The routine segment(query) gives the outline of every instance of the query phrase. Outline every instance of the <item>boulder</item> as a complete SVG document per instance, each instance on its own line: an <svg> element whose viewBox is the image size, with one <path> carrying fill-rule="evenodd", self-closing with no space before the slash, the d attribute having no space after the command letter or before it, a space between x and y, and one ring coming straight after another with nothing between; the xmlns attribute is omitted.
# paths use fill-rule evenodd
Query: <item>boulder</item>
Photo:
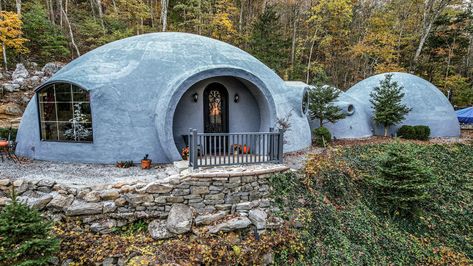
<svg viewBox="0 0 473 266"><path fill-rule="evenodd" d="M22 115L22 111L18 104L11 102L8 103L0 105L0 114L4 114L14 116L20 116Z"/></svg>
<svg viewBox="0 0 473 266"><path fill-rule="evenodd" d="M10 198L6 197L0 197L0 206L4 206L8 204L12 201Z"/></svg>
<svg viewBox="0 0 473 266"><path fill-rule="evenodd" d="M66 215L73 216L84 215L101 214L103 209L103 208L102 204L98 203L88 203L79 201L75 201L72 205L68 207L66 211Z"/></svg>
<svg viewBox="0 0 473 266"><path fill-rule="evenodd" d="M139 190L139 192L143 192L147 193L154 194L168 193L172 191L173 187L172 187L168 185L164 185L157 182L153 182L144 187L143 189Z"/></svg>
<svg viewBox="0 0 473 266"><path fill-rule="evenodd" d="M250 210L249 213L248 217L252 223L256 226L257 229L265 229L266 227L267 217L268 217L266 212L264 210L260 209L253 209L255 210Z"/></svg>
<svg viewBox="0 0 473 266"><path fill-rule="evenodd" d="M28 204L31 208L35 208L36 209L41 210L46 207L49 202L53 199L53 196L49 194L47 194L39 198L31 198L28 200Z"/></svg>
<svg viewBox="0 0 473 266"><path fill-rule="evenodd" d="M214 214L200 215L195 218L195 224L198 225L208 225L213 223L223 218L227 215L228 212L224 211L220 211Z"/></svg>
<svg viewBox="0 0 473 266"><path fill-rule="evenodd" d="M48 204L47 206L48 208L52 208L62 210L65 208L69 207L72 203L74 199L74 198L72 195L64 196L60 194L56 194L53 198Z"/></svg>
<svg viewBox="0 0 473 266"><path fill-rule="evenodd" d="M209 233L214 234L218 233L219 232L228 232L241 229L247 228L251 223L251 221L246 217L236 217L225 222L211 227L209 229Z"/></svg>
<svg viewBox="0 0 473 266"><path fill-rule="evenodd" d="M23 78L23 79L28 77L29 75L29 73L24 65L20 63L16 65L16 68L12 75L12 79L15 80L20 79L18 78Z"/></svg>
<svg viewBox="0 0 473 266"><path fill-rule="evenodd" d="M166 227L171 233L178 234L183 234L190 231L192 226L192 211L190 207L186 205L182 204L174 204L171 208L166 223Z"/></svg>
<svg viewBox="0 0 473 266"><path fill-rule="evenodd" d="M166 221L164 220L153 220L148 226L148 231L152 238L156 240L168 239L174 236L172 233L167 230Z"/></svg>
<svg viewBox="0 0 473 266"><path fill-rule="evenodd" d="M51 62L49 63L48 63L43 67L41 71L46 75L50 76L54 74L61 69L63 65L61 63L55 62Z"/></svg>
<svg viewBox="0 0 473 266"><path fill-rule="evenodd" d="M83 199L88 202L99 202L100 200L100 196L98 192L96 191L92 191L88 193L84 196L84 198Z"/></svg>
<svg viewBox="0 0 473 266"><path fill-rule="evenodd" d="M116 204L114 203L116 202L110 201L108 202L104 202L103 207L103 213L109 213L114 212L117 208Z"/></svg>
<svg viewBox="0 0 473 266"><path fill-rule="evenodd" d="M55 181L48 179L41 179L38 183L37 185L39 186L50 187L50 188L54 186L56 183Z"/></svg>
<svg viewBox="0 0 473 266"><path fill-rule="evenodd" d="M99 195L102 200L114 200L120 197L119 191L114 189L110 189L112 190L108 190L100 191Z"/></svg>
<svg viewBox="0 0 473 266"><path fill-rule="evenodd" d="M90 229L92 232L106 234L111 233L113 228L117 226L117 224L116 220L112 219L107 219L105 220L99 221L92 224L91 223Z"/></svg>
<svg viewBox="0 0 473 266"><path fill-rule="evenodd" d="M7 91L8 92L16 92L20 90L20 85L16 84L8 83L6 83L1 86L3 86L3 90Z"/></svg>

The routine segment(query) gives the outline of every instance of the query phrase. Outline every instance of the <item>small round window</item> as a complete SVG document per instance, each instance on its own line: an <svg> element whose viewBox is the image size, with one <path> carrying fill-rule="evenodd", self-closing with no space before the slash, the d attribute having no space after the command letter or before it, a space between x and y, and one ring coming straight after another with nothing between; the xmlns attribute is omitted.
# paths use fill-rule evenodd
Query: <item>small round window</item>
<svg viewBox="0 0 473 266"><path fill-rule="evenodd" d="M310 100L309 95L309 91L307 88L304 92L302 102L302 113L306 116L309 110L309 102Z"/></svg>

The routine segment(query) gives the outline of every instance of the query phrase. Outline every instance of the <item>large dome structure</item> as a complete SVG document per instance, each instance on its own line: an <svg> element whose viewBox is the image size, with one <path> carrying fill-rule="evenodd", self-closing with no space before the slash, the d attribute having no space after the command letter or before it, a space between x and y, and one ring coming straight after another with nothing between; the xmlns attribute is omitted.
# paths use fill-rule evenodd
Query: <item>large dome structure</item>
<svg viewBox="0 0 473 266"><path fill-rule="evenodd" d="M288 141L284 151L302 150L310 145L310 130L306 116L301 110L303 95L308 86L303 83L291 84L292 97L285 96L289 88L282 79L269 68L249 54L231 45L202 36L182 33L152 33L133 37L113 42L91 51L68 64L44 84L37 89L24 114L19 128L17 154L37 159L64 161L110 163L120 160L140 160L146 153L156 162L169 162L181 159L180 151L185 144L185 137L191 127L201 132L207 131L205 107L209 100L209 90L223 97L226 116L219 117L227 132L265 132L276 126L277 120L296 110L297 115L291 115L291 128L285 134Z"/></svg>

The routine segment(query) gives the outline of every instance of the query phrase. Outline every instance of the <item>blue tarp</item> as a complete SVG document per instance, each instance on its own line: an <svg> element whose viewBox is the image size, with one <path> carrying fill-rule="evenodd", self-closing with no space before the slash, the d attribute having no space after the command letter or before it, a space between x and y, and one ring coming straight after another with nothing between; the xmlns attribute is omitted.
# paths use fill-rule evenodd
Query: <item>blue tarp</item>
<svg viewBox="0 0 473 266"><path fill-rule="evenodd" d="M473 124L473 107L469 107L464 109L458 110L456 112L459 122L463 124Z"/></svg>

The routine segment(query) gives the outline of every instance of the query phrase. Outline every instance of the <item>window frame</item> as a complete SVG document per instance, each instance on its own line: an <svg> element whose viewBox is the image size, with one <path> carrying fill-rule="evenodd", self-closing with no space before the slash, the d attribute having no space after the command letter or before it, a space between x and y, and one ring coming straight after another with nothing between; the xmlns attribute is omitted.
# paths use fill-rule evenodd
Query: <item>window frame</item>
<svg viewBox="0 0 473 266"><path fill-rule="evenodd" d="M85 89L84 87L73 82L62 80L56 80L43 84L35 90L36 102L37 108L37 112L39 131L39 137L41 142L61 143L82 144L93 144L95 139L94 128L94 123L92 107L90 95L90 90ZM71 86L71 93L73 94L72 90L72 86L75 86L80 89L88 93L89 95L89 102L91 122L90 122L92 130L92 141L86 141L82 140L78 141L70 140L60 140L58 139L54 140L44 139L43 137L42 126L40 98L40 94L42 90L47 88L50 86L54 86L57 84L66 84ZM55 101L55 108L57 108L57 101ZM70 103L73 104L73 101ZM59 121L54 121L57 122Z"/></svg>

